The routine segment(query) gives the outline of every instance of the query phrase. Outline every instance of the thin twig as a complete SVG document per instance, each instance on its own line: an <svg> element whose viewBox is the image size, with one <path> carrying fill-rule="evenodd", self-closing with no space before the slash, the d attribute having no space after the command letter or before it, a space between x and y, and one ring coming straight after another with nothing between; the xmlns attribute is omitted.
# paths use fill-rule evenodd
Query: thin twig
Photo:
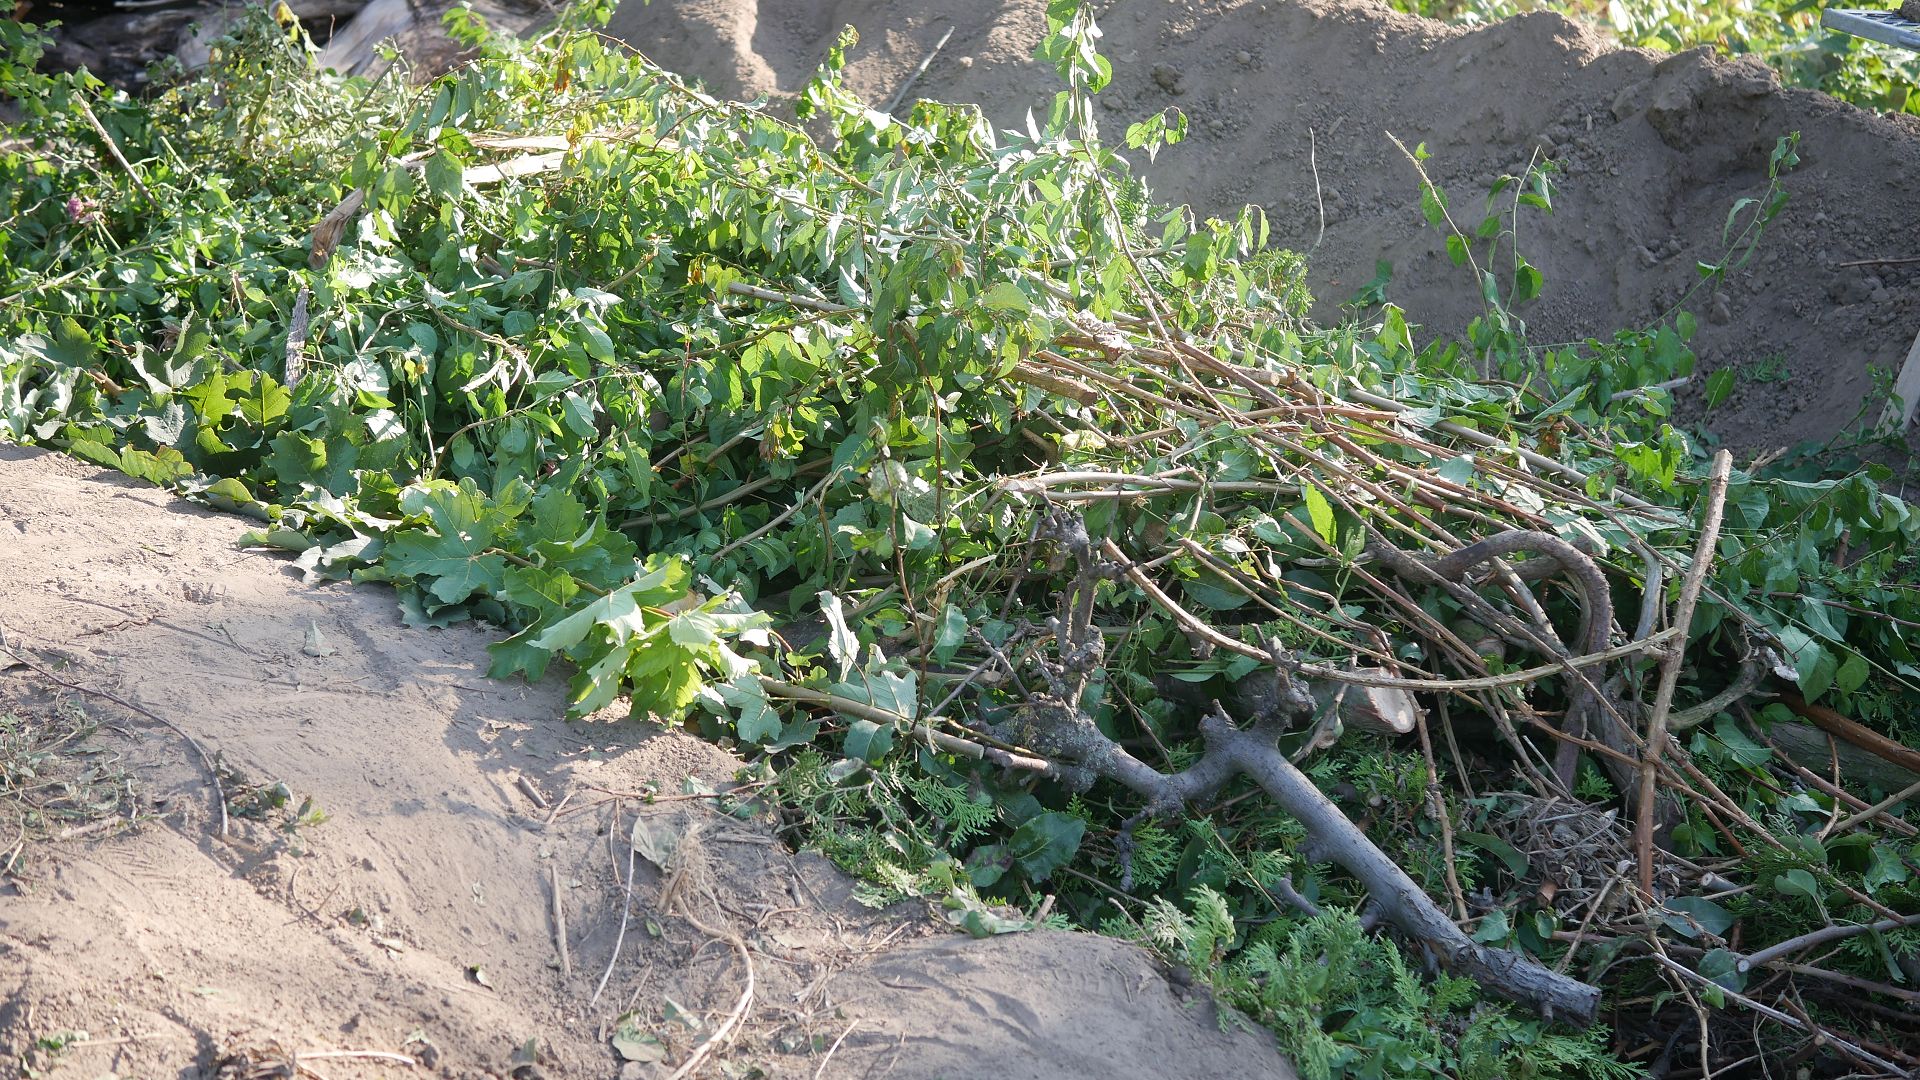
<svg viewBox="0 0 1920 1080"><path fill-rule="evenodd" d="M633 884L636 868L635 861L637 852L629 842L629 856L625 882L625 889L621 920L615 943L606 968L593 995L590 999L590 1004L596 1003L606 986L616 965L630 918L633 900Z"/></svg>
<svg viewBox="0 0 1920 1080"><path fill-rule="evenodd" d="M793 505L771 519L761 527L728 543L716 551L711 557L713 563L717 564L732 552L773 532L819 496L831 482L840 475L840 469L830 471L797 499Z"/></svg>
<svg viewBox="0 0 1920 1080"><path fill-rule="evenodd" d="M724 507L764 489L783 483L792 478L769 475L745 483L710 499L669 511L632 516L619 523L620 529L637 528L668 523ZM801 464L793 470L795 476L829 464L825 458Z"/></svg>
<svg viewBox="0 0 1920 1080"><path fill-rule="evenodd" d="M549 809L550 802L529 777L523 774L517 778L517 785L534 805L536 809Z"/></svg>
<svg viewBox="0 0 1920 1080"><path fill-rule="evenodd" d="M719 930L708 926L683 905L680 915L698 930L710 937L726 941L735 951L746 968L746 980L740 996L735 1006L713 1033L690 1053L685 1061L666 1080L684 1080L693 1074L708 1057L730 1040L744 1020L754 998L757 984L757 975L750 951L740 936L729 930Z"/></svg>
<svg viewBox="0 0 1920 1080"><path fill-rule="evenodd" d="M1324 238L1326 227L1326 217L1323 191L1317 168L1317 143L1315 130L1309 127L1309 157L1310 171L1313 177L1318 218L1318 230L1315 241L1309 249L1309 253L1317 249Z"/></svg>
<svg viewBox="0 0 1920 1080"><path fill-rule="evenodd" d="M1679 627L1669 627L1638 641L1581 656L1572 656L1555 663L1485 677L1416 679L1386 676L1320 665L1301 663L1296 670L1307 677L1364 686L1426 691L1449 690L1483 690L1531 683L1569 668L1582 669L1640 653L1680 635ZM1267 663L1273 663L1273 657L1266 651L1223 633L1186 610L1148 577L1138 564L1130 562L1111 540L1106 540L1106 555L1125 566L1124 574L1183 627L1218 648Z"/></svg>
<svg viewBox="0 0 1920 1080"><path fill-rule="evenodd" d="M856 1016L847 1026L840 1035L831 1045L814 1073L814 1080L823 1080L826 1068L835 1053L860 1020Z"/></svg>
<svg viewBox="0 0 1920 1080"><path fill-rule="evenodd" d="M1686 980L1712 988L1726 997L1772 1019L1826 1040L1858 1060L1872 1065L1896 1076L1906 1075L1906 1071L1891 1063L1868 1052L1851 1042L1827 1030L1810 1025L1790 1015L1713 982L1661 954L1653 953L1648 957Z"/></svg>
<svg viewBox="0 0 1920 1080"><path fill-rule="evenodd" d="M570 977L571 969L567 927L565 915L562 885L558 865L550 865L550 876L552 892L552 909L555 925L555 936L563 977Z"/></svg>
<svg viewBox="0 0 1920 1080"><path fill-rule="evenodd" d="M1684 635L1668 648L1660 663L1660 677L1651 711L1642 766L1635 833L1640 888L1643 894L1653 895L1653 835L1657 817L1656 788L1659 761L1668 746L1667 723L1675 689L1683 666L1687 630L1704 581L1714 561L1731 466L1731 454L1724 449L1718 452L1711 463L1702 525L1692 564L1684 578L1672 625Z"/></svg>
<svg viewBox="0 0 1920 1080"><path fill-rule="evenodd" d="M1920 257L1882 257L1860 260L1847 261L1833 264L1837 267L1846 268L1866 266L1920 264Z"/></svg>
<svg viewBox="0 0 1920 1080"><path fill-rule="evenodd" d="M1870 923L1828 926L1799 936L1758 951L1737 961L1736 968L1743 973L1757 966L1765 966L1777 959L1791 954L1799 950L1871 932L1878 932L1920 925L1920 913L1901 917L1884 919Z"/></svg>
<svg viewBox="0 0 1920 1080"><path fill-rule="evenodd" d="M888 115L892 115L902 103L917 81L927 70L954 34L955 28L950 25L944 34L901 85L882 111Z"/></svg>
<svg viewBox="0 0 1920 1080"><path fill-rule="evenodd" d="M1894 806L1920 792L1920 780L1873 805L1837 823L1827 832L1836 835L1846 832L1855 826L1878 817Z"/></svg>
<svg viewBox="0 0 1920 1080"><path fill-rule="evenodd" d="M1454 839L1449 810L1441 790L1434 751L1424 712L1416 708L1413 712L1420 745L1427 768L1427 800L1430 812L1439 826L1442 840L1442 856L1448 890L1453 903L1456 921L1464 921L1470 916L1455 866Z"/></svg>
<svg viewBox="0 0 1920 1080"><path fill-rule="evenodd" d="M367 1060L382 1061L412 1067L418 1066L418 1061L410 1056L389 1052L373 1051L336 1050L334 1051L300 1051L293 1055L296 1063L313 1060Z"/></svg>
<svg viewBox="0 0 1920 1080"><path fill-rule="evenodd" d="M130 179L135 187L149 202L153 201L153 196L138 173L125 157L120 149L95 114L83 96L75 96L71 99L91 128L104 145L111 158Z"/></svg>

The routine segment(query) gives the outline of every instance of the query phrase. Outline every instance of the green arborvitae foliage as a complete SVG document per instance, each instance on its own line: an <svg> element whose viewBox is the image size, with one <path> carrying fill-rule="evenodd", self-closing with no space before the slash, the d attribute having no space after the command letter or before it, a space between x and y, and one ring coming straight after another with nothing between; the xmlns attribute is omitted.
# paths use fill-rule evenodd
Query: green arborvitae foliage
<svg viewBox="0 0 1920 1080"><path fill-rule="evenodd" d="M710 97L592 33L607 6L576 7L534 40L494 39L470 12L452 16L478 59L430 82L343 80L315 69L310 43L258 12L216 45L211 70L136 101L83 75L38 75L35 31L0 21L0 90L24 115L0 148L0 438L56 447L259 522L251 542L285 549L310 577L390 582L409 624L479 619L499 629L495 676L570 679L573 714L686 725L752 758L797 837L861 876L874 903L925 894L971 933L1024 929L1052 896L1051 920L1126 932L1216 974L1215 987L1325 1076L1613 1076L1604 1035L1556 1032L1453 981L1424 982L1391 942L1353 929L1365 890L1315 854L1302 827L1239 781L1184 818L1147 819L1136 791L1043 778L1031 769L1038 709L1068 663L1051 624L1077 571L1038 526L1065 507L1154 585L1110 573L1086 597L1102 643L1069 710L1162 772L1199 761L1201 711L1271 684L1258 659L1196 639L1169 601L1241 644L1273 645L1317 671L1388 666L1424 687L1438 748L1351 731L1330 745L1290 731L1280 744L1429 893L1465 907L1476 937L1609 982L1624 1050L1698 1021L1627 939L1660 934L1712 989L1679 983L1714 1011L1760 980L1736 972L1732 952L1919 906L1901 815L1829 831L1849 804L1791 770L1766 737L1795 716L1733 709L1675 726L1688 779L1674 850L1737 885L1717 893L1696 873L1662 877L1666 911L1596 896L1616 867L1627 792L1590 765L1580 779L1584 879L1567 878L1531 763L1554 752L1539 727L1570 704L1557 668L1496 640L1484 650L1459 592L1382 578L1370 544L1436 553L1516 526L1558 535L1590 552L1607 579L1619 643L1669 607L1693 554L1704 456L1657 384L1691 371L1688 316L1570 347L1534 348L1523 315L1543 284L1513 240L1554 207L1549 171L1505 178L1472 216L1425 178L1422 147L1407 151L1408 214L1423 213L1486 302L1473 325L1435 337L1365 298L1338 326L1312 322L1300 258L1271 248L1258 210L1213 220L1156 201L1122 155L1163 152L1186 130L1173 112L1102 141L1091 100L1110 75L1088 10L1055 0L1042 53L1068 87L1022 131L994 132L975 110L920 101L904 119L868 111L838 84L847 37L802 94L803 125ZM1729 687L1743 663L1895 737L1913 738L1920 591L1908 556L1920 520L1869 471L1834 480L1804 461L1733 474L1719 559L1688 634L1678 701L1698 703ZM1785 131L1703 282L1736 271L1786 198L1796 141ZM1855 980L1897 980L1913 933L1859 935L1820 962ZM1807 1031L1714 1012L1732 1046L1781 1057L1810 1046ZM1632 726L1642 723L1656 657L1644 647L1609 666L1607 684ZM1582 598L1544 583L1532 613L1488 588L1483 603L1572 637ZM1832 982L1773 983L1765 991L1844 1028ZM1305 920L1289 890L1329 913Z"/></svg>
<svg viewBox="0 0 1920 1080"><path fill-rule="evenodd" d="M1572 1075L1628 1079L1641 1073L1612 1059L1602 1038L1548 1033L1538 1022L1517 1020L1496 1010L1476 1008L1477 992L1471 983L1442 976L1429 984L1409 968L1399 951L1368 933L1350 911L1329 911L1297 923L1275 924L1259 932L1227 963L1237 930L1226 899L1203 885L1194 891L1184 909L1162 898L1152 903L1142 921L1140 936L1196 973L1208 976L1218 997L1281 1033L1283 1045L1307 1080L1429 1074L1483 1080Z"/></svg>

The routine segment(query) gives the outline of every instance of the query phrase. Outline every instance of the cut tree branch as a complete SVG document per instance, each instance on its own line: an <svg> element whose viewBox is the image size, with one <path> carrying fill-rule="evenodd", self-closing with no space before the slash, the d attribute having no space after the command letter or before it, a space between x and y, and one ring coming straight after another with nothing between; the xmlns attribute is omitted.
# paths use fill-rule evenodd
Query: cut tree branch
<svg viewBox="0 0 1920 1080"><path fill-rule="evenodd" d="M1659 813L1656 801L1656 782L1661 756L1668 748L1667 720L1684 660L1685 638L1670 647L1660 662L1660 678L1650 714L1637 808L1635 835L1641 892L1652 896L1654 864L1652 854L1655 826ZM1715 456L1711 466L1701 532L1691 566L1684 579L1672 623L1684 631L1690 626L1696 602L1714 558L1731 469L1731 454L1722 448Z"/></svg>
<svg viewBox="0 0 1920 1080"><path fill-rule="evenodd" d="M1378 847L1282 753L1276 743L1280 725L1271 721L1238 730L1217 706L1201 723L1207 751L1196 763L1178 773L1164 774L1143 763L1099 731L1090 719L1056 701L1035 703L1033 720L1038 751L1070 761L1087 772L1114 780L1145 798L1153 815L1166 815L1213 794L1239 774L1252 777L1276 804L1304 825L1315 857L1336 863L1361 883L1386 920L1428 948L1449 971L1471 978L1492 993L1530 1008L1545 1018L1584 1027L1596 1019L1600 990L1555 972L1518 952L1487 947L1470 939L1420 887Z"/></svg>
<svg viewBox="0 0 1920 1080"><path fill-rule="evenodd" d="M1315 699L1295 677L1304 669L1274 641L1256 653L1272 665L1274 688L1269 705L1248 729L1237 728L1216 701L1200 723L1206 751L1181 772L1162 773L1132 755L1078 708L1079 693L1100 663L1098 634L1087 627L1083 609L1101 578L1126 575L1164 605L1179 610L1109 539L1095 547L1078 515L1057 511L1042 525L1041 534L1055 541L1078 563L1078 574L1061 596L1063 615L1051 620L1061 653L1047 676L1052 692L1029 699L1020 741L1057 764L1055 775L1070 786L1084 789L1100 778L1111 779L1146 799L1146 813L1165 817L1217 792L1238 775L1248 775L1281 808L1305 826L1310 860L1335 862L1360 882L1383 917L1425 947L1451 972L1474 979L1488 991L1532 1009L1543 1017L1585 1027L1596 1019L1600 990L1557 973L1518 952L1487 947L1470 939L1425 892L1291 762L1276 744L1279 734L1313 715ZM1243 650L1253 648L1220 634Z"/></svg>

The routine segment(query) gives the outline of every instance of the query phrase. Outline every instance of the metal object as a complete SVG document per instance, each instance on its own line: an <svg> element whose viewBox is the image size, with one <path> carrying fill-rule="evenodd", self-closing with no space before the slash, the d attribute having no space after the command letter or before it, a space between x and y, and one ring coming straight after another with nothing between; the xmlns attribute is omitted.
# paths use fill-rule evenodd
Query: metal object
<svg viewBox="0 0 1920 1080"><path fill-rule="evenodd" d="M1842 33L1920 52L1920 23L1892 11L1874 10L1830 10L1822 11L1821 23L1824 28Z"/></svg>

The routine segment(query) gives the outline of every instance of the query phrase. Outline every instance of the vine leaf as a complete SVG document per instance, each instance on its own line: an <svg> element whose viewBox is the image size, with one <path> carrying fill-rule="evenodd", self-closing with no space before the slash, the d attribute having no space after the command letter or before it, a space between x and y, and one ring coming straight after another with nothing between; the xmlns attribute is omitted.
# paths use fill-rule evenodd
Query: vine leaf
<svg viewBox="0 0 1920 1080"><path fill-rule="evenodd" d="M1071 814L1052 811L1033 816L1015 830L1007 845L1015 864L1033 881L1044 881L1058 868L1069 863L1078 851L1086 830L1085 822Z"/></svg>
<svg viewBox="0 0 1920 1080"><path fill-rule="evenodd" d="M1717 937L1723 935L1733 924L1734 916L1718 903L1701 897L1683 896L1669 899L1663 904L1669 913L1663 917L1665 924L1677 933L1689 938L1698 938L1702 932Z"/></svg>
<svg viewBox="0 0 1920 1080"><path fill-rule="evenodd" d="M783 729L782 722L755 674L743 674L719 685L717 690L722 700L736 711L736 733L741 742L749 744L779 740Z"/></svg>
<svg viewBox="0 0 1920 1080"><path fill-rule="evenodd" d="M505 559L498 554L490 554L501 515L468 480L458 487L442 482L413 487L402 495L401 508L410 515L429 517L435 532L407 531L396 536L386 547L385 555L388 569L397 574L422 580L433 597L443 604L458 603L477 593L490 594L504 586Z"/></svg>

